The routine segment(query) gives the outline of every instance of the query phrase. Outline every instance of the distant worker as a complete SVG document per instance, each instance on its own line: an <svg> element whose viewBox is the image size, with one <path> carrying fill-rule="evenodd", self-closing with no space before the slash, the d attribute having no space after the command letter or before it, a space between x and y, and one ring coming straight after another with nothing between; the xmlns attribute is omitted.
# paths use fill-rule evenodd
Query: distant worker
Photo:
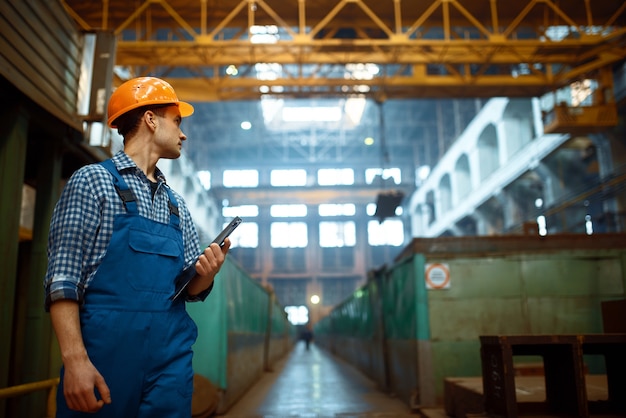
<svg viewBox="0 0 626 418"><path fill-rule="evenodd" d="M307 324L304 329L302 334L302 338L304 341L307 352L310 348L310 344L313 338L313 334L312 329L310 324Z"/></svg>
<svg viewBox="0 0 626 418"><path fill-rule="evenodd" d="M222 248L216 243L202 250L194 223L182 197L168 186L156 163L162 158L175 159L181 155L182 143L187 139L180 126L183 118L191 115L194 110L190 104L180 101L170 84L158 78L142 77L126 81L113 92L108 105L108 124L124 137L124 149L108 160L82 167L71 176L53 212L48 243L48 265L45 280L45 309L49 311L60 348L63 365L57 397L57 417L190 417L193 388L192 347L197 337L197 327L186 312L185 301L203 301L212 289L214 279L225 259L231 243L227 238ZM176 277L190 279L180 298L174 298Z"/></svg>

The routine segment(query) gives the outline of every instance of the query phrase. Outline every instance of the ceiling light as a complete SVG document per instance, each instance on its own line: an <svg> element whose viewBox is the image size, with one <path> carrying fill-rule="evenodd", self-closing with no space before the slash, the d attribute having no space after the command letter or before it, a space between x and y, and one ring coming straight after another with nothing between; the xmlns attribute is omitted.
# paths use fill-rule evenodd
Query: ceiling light
<svg viewBox="0 0 626 418"><path fill-rule="evenodd" d="M235 76L238 74L238 70L236 66L234 65L229 65L226 69L226 74L231 76Z"/></svg>

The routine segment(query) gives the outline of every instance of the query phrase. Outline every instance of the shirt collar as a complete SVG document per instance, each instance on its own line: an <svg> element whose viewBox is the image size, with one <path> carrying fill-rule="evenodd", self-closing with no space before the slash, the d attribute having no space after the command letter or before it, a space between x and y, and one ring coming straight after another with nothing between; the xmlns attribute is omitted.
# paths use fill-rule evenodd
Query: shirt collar
<svg viewBox="0 0 626 418"><path fill-rule="evenodd" d="M117 169L121 172L127 170L133 169L137 171L140 171L135 162L122 150L120 150L112 158L115 165ZM162 171L157 167L155 167L155 178L160 182L166 183L165 177Z"/></svg>

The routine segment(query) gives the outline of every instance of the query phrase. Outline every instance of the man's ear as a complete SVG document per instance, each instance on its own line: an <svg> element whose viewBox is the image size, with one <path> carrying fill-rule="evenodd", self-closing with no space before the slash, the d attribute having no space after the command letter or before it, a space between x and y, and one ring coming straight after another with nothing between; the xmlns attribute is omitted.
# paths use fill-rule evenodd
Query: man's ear
<svg viewBox="0 0 626 418"><path fill-rule="evenodd" d="M144 111L143 119L144 121L150 129L154 130L156 127L157 122L156 121L156 115L153 111L149 110Z"/></svg>

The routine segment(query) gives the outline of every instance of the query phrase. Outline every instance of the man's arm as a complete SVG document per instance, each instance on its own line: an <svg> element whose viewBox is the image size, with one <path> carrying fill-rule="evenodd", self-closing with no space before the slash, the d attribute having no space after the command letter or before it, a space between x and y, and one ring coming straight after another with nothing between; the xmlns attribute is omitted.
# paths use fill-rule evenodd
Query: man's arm
<svg viewBox="0 0 626 418"><path fill-rule="evenodd" d="M53 303L50 307L51 321L57 337L65 370L64 379L64 395L69 408L75 410L86 412L96 412L105 404L111 403L110 391L103 378L91 362L83 342L80 326L79 311L79 306L77 302L72 300L60 300ZM97 401L94 391L94 387L97 389L102 399Z"/></svg>

